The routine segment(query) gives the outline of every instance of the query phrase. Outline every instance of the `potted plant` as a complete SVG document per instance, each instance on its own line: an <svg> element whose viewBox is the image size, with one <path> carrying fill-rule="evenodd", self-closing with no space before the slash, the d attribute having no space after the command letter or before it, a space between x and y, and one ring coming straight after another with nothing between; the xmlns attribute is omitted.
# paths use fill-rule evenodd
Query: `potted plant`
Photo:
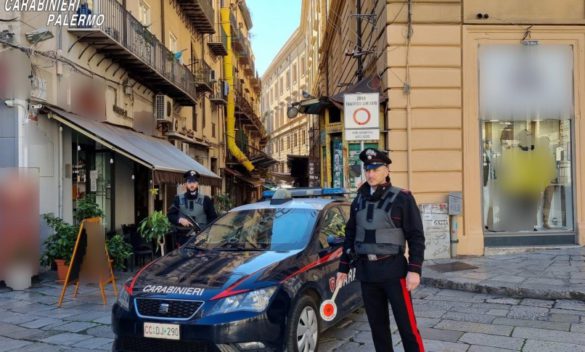
<svg viewBox="0 0 585 352"><path fill-rule="evenodd" d="M171 230L171 225L166 215L159 211L155 211L146 218L142 220L139 226L138 230L142 237L148 241L156 240L157 244L161 251L161 255L164 256L165 254L165 237L167 233Z"/></svg>
<svg viewBox="0 0 585 352"><path fill-rule="evenodd" d="M58 280L65 280L68 269L68 266L72 256L76 241L77 233L77 227L67 223L62 219L50 214L44 214L43 217L47 223L53 230L54 233L45 240L45 252L41 258L41 264L44 265L49 266L53 263L57 265Z"/></svg>
<svg viewBox="0 0 585 352"><path fill-rule="evenodd" d="M218 214L218 215L222 215L226 213L231 209L232 209L234 205L232 200L228 194L219 194L215 196L214 197L214 205Z"/></svg>
<svg viewBox="0 0 585 352"><path fill-rule="evenodd" d="M120 270L125 269L125 260L129 258L133 253L133 249L131 245L125 241L121 234L116 234L106 242L110 259L113 260L114 268Z"/></svg>
<svg viewBox="0 0 585 352"><path fill-rule="evenodd" d="M78 223L82 221L87 218L99 217L103 217L103 211L99 207L94 198L90 196L85 196L85 197L77 201L75 214L75 218Z"/></svg>
<svg viewBox="0 0 585 352"><path fill-rule="evenodd" d="M6 276L5 281L6 285L14 290L25 290L31 286L31 279L33 275L33 270L32 266L33 254L26 246L22 245L15 250L13 258L6 268Z"/></svg>

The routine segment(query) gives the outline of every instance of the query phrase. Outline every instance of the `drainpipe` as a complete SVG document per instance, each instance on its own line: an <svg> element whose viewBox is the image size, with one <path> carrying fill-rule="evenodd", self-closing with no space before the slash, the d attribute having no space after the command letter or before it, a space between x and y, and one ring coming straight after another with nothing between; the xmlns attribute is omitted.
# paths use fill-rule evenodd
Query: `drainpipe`
<svg viewBox="0 0 585 352"><path fill-rule="evenodd" d="M235 141L235 99L234 84L232 60L230 11L230 7L221 8L221 20L222 26L227 35L228 35L227 48L228 55L224 57L224 74L229 86L229 90L227 100L227 109L226 130L227 146L232 155L250 172L254 170L255 168L245 154L240 150Z"/></svg>

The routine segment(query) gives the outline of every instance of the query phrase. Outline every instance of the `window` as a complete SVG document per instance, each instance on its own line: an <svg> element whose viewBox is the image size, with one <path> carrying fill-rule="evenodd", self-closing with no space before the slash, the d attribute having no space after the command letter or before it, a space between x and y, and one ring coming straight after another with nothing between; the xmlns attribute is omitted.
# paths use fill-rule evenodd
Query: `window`
<svg viewBox="0 0 585 352"><path fill-rule="evenodd" d="M212 137L215 138L216 136L216 123L214 122L212 122Z"/></svg>
<svg viewBox="0 0 585 352"><path fill-rule="evenodd" d="M301 143L302 145L306 145L306 131L304 130L301 131L301 136L302 140Z"/></svg>
<svg viewBox="0 0 585 352"><path fill-rule="evenodd" d="M279 82L279 90L278 94L279 98L283 93L284 91L283 84L283 77L280 77Z"/></svg>
<svg viewBox="0 0 585 352"><path fill-rule="evenodd" d="M305 74L306 69L305 64L305 56L303 56L305 55L301 56L300 63L301 67L300 72L301 70L301 76L304 76Z"/></svg>
<svg viewBox="0 0 585 352"><path fill-rule="evenodd" d="M343 244L345 237L345 229L346 221L341 211L337 206L328 210L324 217L322 224L319 230L319 240L321 248L324 249L328 248L332 246L339 246Z"/></svg>
<svg viewBox="0 0 585 352"><path fill-rule="evenodd" d="M139 3L139 17L138 19L140 23L144 26L151 26L150 7L146 1L142 0L140 0Z"/></svg>
<svg viewBox="0 0 585 352"><path fill-rule="evenodd" d="M197 109L195 105L193 108L192 106L192 129L195 131L197 131Z"/></svg>
<svg viewBox="0 0 585 352"><path fill-rule="evenodd" d="M286 73L286 89L287 91L290 90L290 85L291 79L290 74L290 70L287 70Z"/></svg>
<svg viewBox="0 0 585 352"><path fill-rule="evenodd" d="M290 150L291 146L291 136L289 135L287 135L287 150Z"/></svg>
<svg viewBox="0 0 585 352"><path fill-rule="evenodd" d="M223 250L246 249L280 251L286 251L304 248L311 238L313 228L317 219L318 211L311 209L272 209L258 209L229 212L199 234L193 241L196 246L211 249Z"/></svg>
<svg viewBox="0 0 585 352"><path fill-rule="evenodd" d="M283 140L283 138L280 138L279 143L280 141L279 145L280 144L279 152L282 152L283 150L283 143L284 145Z"/></svg>
<svg viewBox="0 0 585 352"><path fill-rule="evenodd" d="M169 50L173 53L175 53L179 51L178 44L178 40L176 36L171 32L169 32ZM177 61L182 62L182 57L179 57Z"/></svg>
<svg viewBox="0 0 585 352"><path fill-rule="evenodd" d="M293 80L293 84L295 84L297 80L297 64L295 64L297 63L293 64L292 72Z"/></svg>
<svg viewBox="0 0 585 352"><path fill-rule="evenodd" d="M492 235L504 232L530 234L543 232L556 234L574 230L573 185L573 150L572 131L574 114L573 95L573 48L568 45L544 45L529 48L519 45L488 45L480 47L479 57L480 95L480 119L482 157L480 167L482 171L483 215L486 240Z"/></svg>
<svg viewBox="0 0 585 352"><path fill-rule="evenodd" d="M297 147L298 143L297 136L297 132L294 132L293 137L293 147Z"/></svg>
<svg viewBox="0 0 585 352"><path fill-rule="evenodd" d="M202 128L203 132L206 127L206 104L205 104L207 100L208 99L204 98L202 104L201 103L202 119Z"/></svg>

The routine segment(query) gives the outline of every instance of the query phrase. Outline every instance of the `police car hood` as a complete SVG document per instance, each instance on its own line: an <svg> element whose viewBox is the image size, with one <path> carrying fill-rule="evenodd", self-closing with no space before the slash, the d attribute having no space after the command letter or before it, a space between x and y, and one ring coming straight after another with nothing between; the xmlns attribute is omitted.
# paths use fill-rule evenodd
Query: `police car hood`
<svg viewBox="0 0 585 352"><path fill-rule="evenodd" d="M227 288L242 279L258 274L265 281L274 280L276 273L272 273L277 265L280 267L286 259L298 254L301 250L285 251L221 251L209 250L205 251L182 249L174 251L163 257L156 260L139 272L134 278L133 293L156 294L190 295L205 296L215 294Z"/></svg>

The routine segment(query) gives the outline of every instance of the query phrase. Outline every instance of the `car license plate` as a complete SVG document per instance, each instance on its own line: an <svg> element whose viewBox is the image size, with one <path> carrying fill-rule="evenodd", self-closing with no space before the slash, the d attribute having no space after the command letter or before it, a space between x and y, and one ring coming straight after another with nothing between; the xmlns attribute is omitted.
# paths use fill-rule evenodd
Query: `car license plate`
<svg viewBox="0 0 585 352"><path fill-rule="evenodd" d="M154 338L176 340L180 340L180 325L174 324L168 324L152 323L144 322L144 337L150 338Z"/></svg>

